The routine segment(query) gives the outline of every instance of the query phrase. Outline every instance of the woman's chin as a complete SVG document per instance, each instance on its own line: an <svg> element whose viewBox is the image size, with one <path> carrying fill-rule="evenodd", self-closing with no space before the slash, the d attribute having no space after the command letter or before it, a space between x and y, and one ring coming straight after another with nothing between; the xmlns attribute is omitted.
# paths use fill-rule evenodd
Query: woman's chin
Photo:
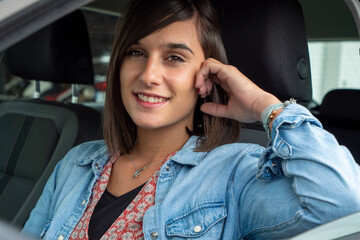
<svg viewBox="0 0 360 240"><path fill-rule="evenodd" d="M146 117L144 116L134 116L132 119L136 126L139 128L150 130L163 130L167 129L168 130L179 129L184 130L188 126L192 126L193 122L193 121L192 113L182 118L173 116L151 116L147 115Z"/></svg>
<svg viewBox="0 0 360 240"><path fill-rule="evenodd" d="M134 121L137 127L140 128L151 130L154 130L159 129L164 127L164 124L159 123L159 121L146 121L143 120L139 121Z"/></svg>

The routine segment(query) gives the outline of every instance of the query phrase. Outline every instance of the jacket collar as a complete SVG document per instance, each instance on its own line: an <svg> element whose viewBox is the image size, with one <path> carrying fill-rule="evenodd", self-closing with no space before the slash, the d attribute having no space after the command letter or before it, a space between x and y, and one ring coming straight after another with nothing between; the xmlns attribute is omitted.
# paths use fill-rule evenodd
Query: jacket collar
<svg viewBox="0 0 360 240"><path fill-rule="evenodd" d="M99 162L104 161L105 158L105 163L110 156L108 149L104 141L102 140L100 141L96 141L92 143L95 145L91 146L94 150L93 152L86 156L82 158L75 160L75 163L79 165L86 165L90 164L94 162Z"/></svg>
<svg viewBox="0 0 360 240"><path fill-rule="evenodd" d="M199 137L195 136L191 136L185 144L171 159L179 164L184 165L188 165L195 166L199 164L205 156L207 152L194 152L195 147ZM98 150L96 150L92 153L86 157L75 160L75 163L79 165L85 165L92 164L95 169L102 169L108 160L110 156L108 149L104 141L97 142L98 146L93 147Z"/></svg>
<svg viewBox="0 0 360 240"><path fill-rule="evenodd" d="M191 136L187 142L186 141L185 145L170 159L177 163L183 165L188 165L195 166L199 164L205 156L207 152L194 152L195 147L199 137L195 136Z"/></svg>

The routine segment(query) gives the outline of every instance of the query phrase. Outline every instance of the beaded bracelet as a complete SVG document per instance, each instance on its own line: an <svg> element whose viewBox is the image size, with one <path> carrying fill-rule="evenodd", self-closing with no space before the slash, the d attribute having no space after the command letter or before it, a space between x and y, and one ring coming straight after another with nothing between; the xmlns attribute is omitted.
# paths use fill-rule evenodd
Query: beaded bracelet
<svg viewBox="0 0 360 240"><path fill-rule="evenodd" d="M262 123L265 130L269 139L271 138L270 135L269 123L274 119L277 110L282 109L289 105L290 104L295 104L296 102L296 100L292 98L291 99L286 101L283 103L281 103L273 104L265 108L261 114Z"/></svg>

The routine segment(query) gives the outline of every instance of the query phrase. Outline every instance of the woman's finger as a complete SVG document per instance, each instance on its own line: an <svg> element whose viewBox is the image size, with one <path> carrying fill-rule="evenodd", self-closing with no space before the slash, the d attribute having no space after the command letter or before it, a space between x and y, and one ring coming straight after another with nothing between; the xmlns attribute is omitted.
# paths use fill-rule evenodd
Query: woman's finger
<svg viewBox="0 0 360 240"><path fill-rule="evenodd" d="M200 69L196 75L195 87L198 88L199 93L201 97L206 97L207 94L212 91L213 86L214 82L218 84L220 82L217 76L218 73L224 65L221 63L213 59L207 59L207 60L203 62L203 64Z"/></svg>
<svg viewBox="0 0 360 240"><path fill-rule="evenodd" d="M230 117L227 109L227 105L224 105L211 102L207 102L207 103L202 104L200 108L201 111L207 114L218 117Z"/></svg>

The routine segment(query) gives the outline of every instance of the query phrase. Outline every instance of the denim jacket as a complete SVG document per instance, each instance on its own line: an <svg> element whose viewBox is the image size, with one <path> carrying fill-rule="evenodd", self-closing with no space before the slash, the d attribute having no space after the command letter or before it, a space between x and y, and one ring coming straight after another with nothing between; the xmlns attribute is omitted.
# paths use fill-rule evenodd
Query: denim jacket
<svg viewBox="0 0 360 240"><path fill-rule="evenodd" d="M279 239L292 236L323 223L360 210L360 173L359 168L346 148L338 144L334 136L323 130L320 123L304 108L299 105L291 104L273 121L272 139L267 148L253 144L237 143L224 145L208 152L193 152L198 137L191 137L183 147L161 167L156 191L155 204L146 212L143 222L143 230L145 239L240 239ZM88 204L92 189L109 157L108 149L102 140L83 144L72 149L56 167L45 188L43 193L26 224L23 231L44 239L68 239Z"/></svg>

